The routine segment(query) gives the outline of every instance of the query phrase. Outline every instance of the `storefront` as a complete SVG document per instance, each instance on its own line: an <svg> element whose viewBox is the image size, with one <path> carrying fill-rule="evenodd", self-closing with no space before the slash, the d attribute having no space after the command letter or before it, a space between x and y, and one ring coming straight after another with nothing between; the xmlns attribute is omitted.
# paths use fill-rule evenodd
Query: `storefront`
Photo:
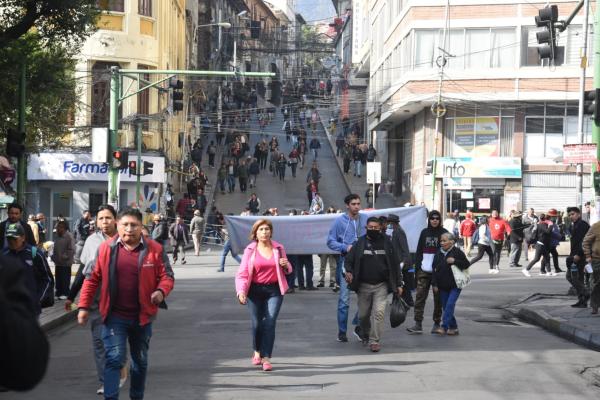
<svg viewBox="0 0 600 400"><path fill-rule="evenodd" d="M28 213L42 212L46 215L48 220L54 221L61 215L72 225L81 215L84 210L94 211L100 205L107 202L108 165L92 162L90 153L41 153L30 157L27 170L28 184L27 203ZM143 211L149 210L153 212L159 210L160 202L161 185L165 182L165 157L159 156L142 155L142 160L153 164L152 173L141 177L141 188L140 199L136 199L136 177L129 175L128 171L121 171L120 176L119 199L121 206L140 204L139 208ZM151 215L145 214L146 219Z"/></svg>
<svg viewBox="0 0 600 400"><path fill-rule="evenodd" d="M436 177L442 180L444 204L444 211L458 210L463 213L470 210L478 214L489 214L493 208L506 214L513 209L520 209L521 201L519 190L522 172L520 158L510 157L443 157L437 159Z"/></svg>

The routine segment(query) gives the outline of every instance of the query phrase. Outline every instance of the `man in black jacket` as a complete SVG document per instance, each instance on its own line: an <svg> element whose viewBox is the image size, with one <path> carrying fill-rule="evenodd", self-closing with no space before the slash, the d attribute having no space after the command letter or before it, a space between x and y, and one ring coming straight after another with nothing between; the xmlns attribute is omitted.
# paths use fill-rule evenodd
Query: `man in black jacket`
<svg viewBox="0 0 600 400"><path fill-rule="evenodd" d="M578 302L572 305L572 307L579 308L586 308L589 296L584 283L584 274L585 258L582 247L583 239L590 228L589 224L582 219L581 214L581 210L577 207L570 207L566 210L572 223L570 243L571 247L570 254L566 259L567 267L566 277L576 291L578 296Z"/></svg>
<svg viewBox="0 0 600 400"><path fill-rule="evenodd" d="M399 267L400 263L394 246L389 238L381 232L381 225L378 217L370 217L367 221L367 232L365 236L360 237L352 247L346 258L344 266L346 270L345 278L351 290L357 292L358 298L359 318L363 343L368 344L372 352L378 352L380 348L380 342L383 326L388 293L395 292L402 296L403 288L402 273Z"/></svg>
<svg viewBox="0 0 600 400"><path fill-rule="evenodd" d="M414 270L406 234L402 227L400 225L399 215L391 214L387 218L388 226L392 231L391 239L392 243L395 247L396 253L400 262L400 266L403 276L406 290L403 291L403 298L410 307L414 306L414 301L411 292L414 288Z"/></svg>
<svg viewBox="0 0 600 400"><path fill-rule="evenodd" d="M519 263L520 258L523 246L524 234L524 229L530 226L523 224L522 218L522 214L517 211L512 216L511 220L509 221L509 225L511 229L511 233L509 234L510 248L510 262L509 267L523 267Z"/></svg>
<svg viewBox="0 0 600 400"><path fill-rule="evenodd" d="M23 207L17 203L13 203L8 206L8 218L0 223L0 247L7 247L7 243L5 234L7 225L9 224L18 223L22 226L24 230L27 243L35 247L37 244L35 240L33 232L31 228L27 223L23 221Z"/></svg>
<svg viewBox="0 0 600 400"><path fill-rule="evenodd" d="M49 355L49 345L45 335L38 324L35 310L31 302L28 290L25 281L25 269L0 255L0 387L11 390L30 390L41 380L45 373Z"/></svg>

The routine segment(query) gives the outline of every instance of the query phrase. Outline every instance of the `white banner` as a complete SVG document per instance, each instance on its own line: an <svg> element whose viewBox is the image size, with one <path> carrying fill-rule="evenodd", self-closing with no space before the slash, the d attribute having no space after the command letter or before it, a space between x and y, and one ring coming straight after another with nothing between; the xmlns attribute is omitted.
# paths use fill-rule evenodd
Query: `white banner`
<svg viewBox="0 0 600 400"><path fill-rule="evenodd" d="M329 231L334 222L341 214L322 214L320 215L263 217L272 221L274 233L273 239L282 244L288 254L336 254L327 247L327 239ZM421 231L427 226L427 211L425 207L404 207L374 210L360 212L370 216L386 216L390 214L397 214L400 219L400 224L406 233L411 253L415 252ZM260 216L225 216L226 223L230 238L232 247L235 252L241 255L244 249L248 244L252 226L256 220L264 218Z"/></svg>
<svg viewBox="0 0 600 400"><path fill-rule="evenodd" d="M92 161L92 157L90 153L42 153L31 155L28 162L27 175L28 180L80 181L108 181L108 164L104 163L96 163ZM141 176L141 182L148 183L165 183L165 164L164 157L143 155L141 158L143 163L145 161L153 163L153 174ZM130 176L127 170L120 171L120 180L127 182L135 182L136 178L134 175ZM129 154L129 161L137 161L137 157L135 152L131 151Z"/></svg>

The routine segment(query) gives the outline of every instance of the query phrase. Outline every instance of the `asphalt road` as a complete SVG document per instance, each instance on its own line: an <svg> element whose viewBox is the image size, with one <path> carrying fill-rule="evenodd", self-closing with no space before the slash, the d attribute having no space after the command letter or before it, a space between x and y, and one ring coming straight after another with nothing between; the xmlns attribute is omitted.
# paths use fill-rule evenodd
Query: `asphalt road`
<svg viewBox="0 0 600 400"><path fill-rule="evenodd" d="M216 273L217 256L190 257L186 267L177 266L175 290L169 298L169 311L162 311L154 325L149 357L149 370L146 399L338 399L390 399L408 395L410 399L429 399L442 396L449 399L598 399L600 390L590 385L579 373L584 367L598 365L598 354L575 345L535 327L512 320L506 320L500 306L533 292L560 293L566 290L565 276L524 278L519 271L504 270L498 275L487 275L485 262L474 266L474 281L463 293L457 307L457 317L461 333L459 337L439 337L426 333L420 336L407 335L405 328L410 321L393 330L386 324L381 353L373 354L352 338L348 344L335 341L337 331L336 318L337 295L328 289L286 296L278 322L276 345L273 358L274 371L266 374L250 364L250 323L248 310L236 303L233 281L235 266L230 264L224 273ZM44 380L34 391L23 394L0 394L0 399L31 400L95 398L96 382L89 330L72 324L51 334L52 349L50 366ZM120 394L127 399L127 384ZM428 330L432 324L426 320L423 327ZM353 298L351 313L357 308ZM432 313L428 306L426 316Z"/></svg>

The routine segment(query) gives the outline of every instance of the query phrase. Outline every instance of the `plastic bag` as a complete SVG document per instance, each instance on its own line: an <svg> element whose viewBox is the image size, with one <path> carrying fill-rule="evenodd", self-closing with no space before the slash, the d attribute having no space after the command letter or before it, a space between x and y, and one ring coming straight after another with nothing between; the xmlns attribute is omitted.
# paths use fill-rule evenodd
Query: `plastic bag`
<svg viewBox="0 0 600 400"><path fill-rule="evenodd" d="M405 321L409 307L403 299L396 293L394 293L392 303L390 309L390 323L392 328L395 328L399 326Z"/></svg>

